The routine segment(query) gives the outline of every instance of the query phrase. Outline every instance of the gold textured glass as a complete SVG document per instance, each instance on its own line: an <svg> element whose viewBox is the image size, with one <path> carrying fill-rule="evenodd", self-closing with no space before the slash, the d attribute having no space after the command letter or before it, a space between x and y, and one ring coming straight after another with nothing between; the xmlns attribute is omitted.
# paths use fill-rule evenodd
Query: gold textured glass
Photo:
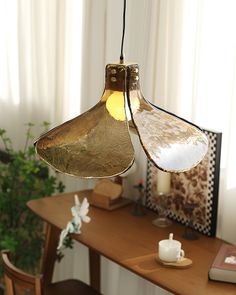
<svg viewBox="0 0 236 295"><path fill-rule="evenodd" d="M118 175L124 172L132 166L134 159L134 151L130 137L125 112L124 101L126 74L126 67L123 65L106 65L106 80L104 93L100 101L91 109L77 117L53 129L42 136L35 144L37 152L42 159L59 171L68 174L84 178L104 178Z"/></svg>
<svg viewBox="0 0 236 295"><path fill-rule="evenodd" d="M196 126L149 103L143 96L140 89L139 76L139 69L137 64L119 64L110 64L106 66L106 80L104 93L100 101L91 109L77 117L53 129L42 136L35 143L36 150L40 157L58 171L83 178L101 178L110 177L121 174L131 167L134 161L134 151L128 129L135 130L147 155L157 167L163 170L173 172L187 171L199 163L207 152L208 142L203 132ZM131 118L127 117L130 112Z"/></svg>

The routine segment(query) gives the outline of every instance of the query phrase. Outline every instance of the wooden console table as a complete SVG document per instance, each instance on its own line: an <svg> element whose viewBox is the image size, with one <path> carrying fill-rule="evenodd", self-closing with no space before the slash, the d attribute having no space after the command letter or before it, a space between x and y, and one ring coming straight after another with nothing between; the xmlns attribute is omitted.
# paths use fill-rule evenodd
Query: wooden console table
<svg viewBox="0 0 236 295"><path fill-rule="evenodd" d="M90 271L91 285L97 289L100 289L100 255L105 257L143 278L175 294L190 295L231 295L236 294L236 285L232 284L212 281L208 281L208 271L215 256L223 241L216 238L210 238L199 234L199 239L194 241L183 240L182 235L184 230L183 226L175 223L169 227L164 229L153 226L151 222L156 216L154 213L147 210L147 214L143 217L136 217L132 215L132 205L131 205L112 211L108 211L90 206L89 216L91 217L91 222L82 226L82 234L78 235L72 235L74 239L85 245L89 248L90 260ZM73 192L51 197L47 197L37 200L31 200L27 204L30 209L47 222L56 230L65 228L66 224L72 218L70 209L74 204ZM187 269L176 269L164 267L156 262L155 258L157 250L158 241L164 239L168 238L169 232L173 232L176 239L182 242L183 248L187 257L193 260L193 265ZM81 197L88 196L88 191L75 192Z"/></svg>

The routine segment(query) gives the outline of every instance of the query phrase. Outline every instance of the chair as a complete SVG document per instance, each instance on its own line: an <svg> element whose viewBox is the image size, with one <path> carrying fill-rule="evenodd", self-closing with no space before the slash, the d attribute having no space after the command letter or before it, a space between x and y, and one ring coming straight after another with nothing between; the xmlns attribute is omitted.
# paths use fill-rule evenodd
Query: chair
<svg viewBox="0 0 236 295"><path fill-rule="evenodd" d="M42 293L42 277L40 276L35 276L28 274L17 268L10 262L9 257L10 252L8 250L4 250L2 251L1 252L2 260L4 271L4 276L6 287L6 294L9 295L15 295L16 291L15 284L16 284L25 288L23 289L30 289L34 290L34 294L37 295L41 295Z"/></svg>
<svg viewBox="0 0 236 295"><path fill-rule="evenodd" d="M1 253L4 271L4 275L6 286L6 295L17 295L15 286L19 286L27 290L32 290L31 293L25 293L23 294L46 295L63 295L67 294L72 295L102 295L90 286L83 282L79 280L75 279L69 279L53 283L51 281L53 271L53 267L55 259L55 254L53 250L57 242L57 232L52 230L51 226L48 226L46 234L46 240L43 258L42 274L34 276L24 272L13 265L10 260L10 254L8 250L1 251Z"/></svg>

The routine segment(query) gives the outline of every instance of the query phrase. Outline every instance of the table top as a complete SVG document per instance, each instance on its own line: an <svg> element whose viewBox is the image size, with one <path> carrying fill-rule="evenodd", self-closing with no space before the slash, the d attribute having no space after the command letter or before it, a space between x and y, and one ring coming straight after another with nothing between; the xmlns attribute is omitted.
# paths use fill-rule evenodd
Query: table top
<svg viewBox="0 0 236 295"><path fill-rule="evenodd" d="M91 218L91 222L87 224L83 223L81 235L73 234L74 239L94 250L105 257L151 282L159 286L176 294L189 295L208 295L206 294L219 295L225 294L227 295L236 294L236 284L208 281L208 271L223 241L217 238L208 237L200 234L198 240L190 241L182 238L184 227L179 224L174 223L167 228L159 228L151 224L152 220L156 218L156 214L146 209L146 215L141 217L132 216L132 204L122 208L111 211L97 208L90 206L89 215ZM81 199L85 196L89 197L89 191L80 191L29 201L27 204L29 208L43 219L53 225L61 229L65 228L66 224L72 217L70 208L74 205L74 194L77 193ZM180 241L185 252L185 256L191 259L193 263L190 268L182 269L177 269L163 266L156 261L158 240L167 239L170 232L174 233L174 238Z"/></svg>

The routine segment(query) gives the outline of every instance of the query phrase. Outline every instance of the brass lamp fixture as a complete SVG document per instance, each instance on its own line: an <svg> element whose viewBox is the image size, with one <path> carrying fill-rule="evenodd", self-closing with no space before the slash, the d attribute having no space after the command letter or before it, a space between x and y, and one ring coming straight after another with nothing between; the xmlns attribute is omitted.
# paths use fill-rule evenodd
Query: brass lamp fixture
<svg viewBox="0 0 236 295"><path fill-rule="evenodd" d="M148 102L143 96L140 89L139 68L137 64L123 62L123 47L125 27L126 0L124 0L123 29L120 63L106 65L105 89L100 101L92 108L86 112L54 128L43 135L35 142L36 151L41 158L58 171L71 175L83 178L103 178L112 177L123 173L131 167L134 161L134 151L129 132L133 130L137 133L143 148L148 158L161 170L172 172L180 172L188 170L197 165L204 157L208 148L208 142L207 138L200 128L193 124Z"/></svg>

